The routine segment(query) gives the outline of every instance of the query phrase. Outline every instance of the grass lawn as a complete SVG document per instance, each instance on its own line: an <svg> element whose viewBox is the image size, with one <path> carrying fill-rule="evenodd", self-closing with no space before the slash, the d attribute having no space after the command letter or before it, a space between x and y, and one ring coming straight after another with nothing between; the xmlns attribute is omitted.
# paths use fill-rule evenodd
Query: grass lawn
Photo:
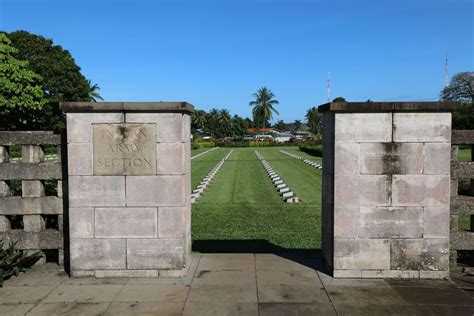
<svg viewBox="0 0 474 316"><path fill-rule="evenodd" d="M235 148L233 153L220 170L204 195L192 206L192 232L195 251L261 251L303 249L320 249L321 209L321 171L309 167L303 163L278 152L283 147L272 147L270 148L257 148L303 200L302 204L288 204L283 202L254 153L255 148ZM193 160L192 164L193 182L199 167L202 171L204 163ZM231 149L216 149L215 157L221 157ZM214 152L202 156L209 161Z"/></svg>
<svg viewBox="0 0 474 316"><path fill-rule="evenodd" d="M458 157L460 161L472 161L471 156L471 146L469 145L460 145L459 148ZM459 217L459 230L470 230L470 219L471 215L467 214L461 214Z"/></svg>
<svg viewBox="0 0 474 316"><path fill-rule="evenodd" d="M200 149L195 149L191 150L191 157L192 157L201 153L209 150L213 148L198 148Z"/></svg>
<svg viewBox="0 0 474 316"><path fill-rule="evenodd" d="M193 190L207 174L225 155L230 149L219 148L210 152L197 157L191 161L192 168L191 181ZM192 156L195 156L194 151L192 151Z"/></svg>

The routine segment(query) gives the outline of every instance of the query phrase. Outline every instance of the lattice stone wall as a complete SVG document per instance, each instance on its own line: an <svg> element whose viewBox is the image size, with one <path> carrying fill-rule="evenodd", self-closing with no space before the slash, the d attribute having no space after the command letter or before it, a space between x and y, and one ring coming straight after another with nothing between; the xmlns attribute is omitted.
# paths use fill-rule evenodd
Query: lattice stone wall
<svg viewBox="0 0 474 316"><path fill-rule="evenodd" d="M474 130L454 130L452 134L451 167L451 197L450 220L450 271L459 271L474 266L474 161ZM471 147L471 161L458 161L459 145ZM470 231L464 230L460 230L459 223L461 217L470 217Z"/></svg>
<svg viewBox="0 0 474 316"><path fill-rule="evenodd" d="M63 214L61 152L61 136L50 132L7 132L0 132L0 240L7 242L17 242L18 248L34 251L40 250L46 255L39 263L49 261L63 264L64 259L63 232ZM49 154L45 155L46 147ZM21 151L21 157L16 157Z"/></svg>

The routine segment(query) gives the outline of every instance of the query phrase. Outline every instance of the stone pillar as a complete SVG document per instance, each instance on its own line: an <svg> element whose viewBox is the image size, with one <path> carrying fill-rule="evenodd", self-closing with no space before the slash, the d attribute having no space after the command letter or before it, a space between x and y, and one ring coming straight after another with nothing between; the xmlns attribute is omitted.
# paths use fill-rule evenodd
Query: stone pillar
<svg viewBox="0 0 474 316"><path fill-rule="evenodd" d="M140 277L183 276L188 269L191 244L191 209L190 198L191 190L190 167L190 115L193 111L192 105L184 102L130 103L75 103L65 102L60 104L60 108L67 114L68 187L70 254L71 276L122 277Z"/></svg>
<svg viewBox="0 0 474 316"><path fill-rule="evenodd" d="M422 102L408 103L329 103L318 107L323 114L323 204L322 251L326 264L335 277L366 278L443 278L448 277L449 259L450 153L451 149L451 111L457 107L457 103Z"/></svg>

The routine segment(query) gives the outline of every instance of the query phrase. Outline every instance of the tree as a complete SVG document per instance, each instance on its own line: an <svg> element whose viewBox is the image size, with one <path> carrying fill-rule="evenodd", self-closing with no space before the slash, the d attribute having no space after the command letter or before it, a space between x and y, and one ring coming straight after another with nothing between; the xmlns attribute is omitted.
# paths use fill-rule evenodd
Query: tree
<svg viewBox="0 0 474 316"><path fill-rule="evenodd" d="M272 119L273 113L280 114L274 107L274 105L279 104L279 101L274 99L275 95L273 94L271 90L265 87L261 87L256 93L252 93L255 100L250 102L249 105L253 107L252 112L254 119L254 121L258 121L262 123L262 126L264 129L267 124L268 126L268 121Z"/></svg>
<svg viewBox="0 0 474 316"><path fill-rule="evenodd" d="M343 97L338 97L332 100L334 101L331 102L347 102L345 98Z"/></svg>
<svg viewBox="0 0 474 316"><path fill-rule="evenodd" d="M102 100L103 102L103 99L99 93L100 88L97 84L93 84L92 86L91 80L89 80L87 81L89 88L89 92L88 92L90 100L90 101L95 102L97 102L97 100Z"/></svg>
<svg viewBox="0 0 474 316"><path fill-rule="evenodd" d="M317 107L313 107L309 109L308 109L305 118L306 116L307 123L309 128L311 132L315 134L319 134L322 133L322 113L319 113Z"/></svg>
<svg viewBox="0 0 474 316"><path fill-rule="evenodd" d="M301 128L301 124L302 124L300 120L295 120L293 123L294 132L296 132L300 130Z"/></svg>
<svg viewBox="0 0 474 316"><path fill-rule="evenodd" d="M206 112L202 110L196 110L192 115L192 128L195 129L203 129L205 126L207 122L206 117Z"/></svg>
<svg viewBox="0 0 474 316"><path fill-rule="evenodd" d="M28 62L19 60L14 57L18 50L11 46L11 42L4 33L0 33L0 128L15 130L20 129L29 129L32 125L36 123L36 115L42 111L46 101L43 95L43 91L40 85L42 77L28 69Z"/></svg>
<svg viewBox="0 0 474 316"><path fill-rule="evenodd" d="M279 122L278 120L274 126L275 129L281 132L287 131L289 130L288 126L283 120L279 120Z"/></svg>
<svg viewBox="0 0 474 316"><path fill-rule="evenodd" d="M58 45L54 45L52 40L24 31L18 31L7 34L13 45L18 51L14 54L17 59L29 61L29 69L40 75L43 79L42 84L43 92L48 101L40 115L36 117L37 124L31 128L36 129L51 129L59 131L64 129L64 117L58 106L59 101L91 101L89 93L90 87L87 80L81 73L73 58L69 52Z"/></svg>
<svg viewBox="0 0 474 316"><path fill-rule="evenodd" d="M441 91L441 101L459 101L462 105L460 110L453 113L453 127L456 129L474 129L474 72L462 72L453 76L450 82L450 84Z"/></svg>

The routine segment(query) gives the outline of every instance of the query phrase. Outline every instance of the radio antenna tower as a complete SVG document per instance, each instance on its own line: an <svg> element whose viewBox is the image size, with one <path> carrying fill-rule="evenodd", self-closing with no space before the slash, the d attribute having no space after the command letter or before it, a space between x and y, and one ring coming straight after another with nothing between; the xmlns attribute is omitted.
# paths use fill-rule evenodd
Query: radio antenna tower
<svg viewBox="0 0 474 316"><path fill-rule="evenodd" d="M327 99L328 103L331 102L330 93L330 72L328 72L327 83Z"/></svg>
<svg viewBox="0 0 474 316"><path fill-rule="evenodd" d="M448 55L446 51L445 65L444 74L445 87L448 87L449 83L448 68Z"/></svg>

